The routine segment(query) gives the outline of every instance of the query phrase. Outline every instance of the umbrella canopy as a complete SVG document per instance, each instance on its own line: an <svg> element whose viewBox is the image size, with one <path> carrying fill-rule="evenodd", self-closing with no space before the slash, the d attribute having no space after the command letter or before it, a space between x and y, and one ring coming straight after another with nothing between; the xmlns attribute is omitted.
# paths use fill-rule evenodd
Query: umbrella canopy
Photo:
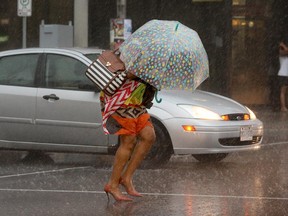
<svg viewBox="0 0 288 216"><path fill-rule="evenodd" d="M209 75L209 67L207 54L197 32L176 21L151 20L145 24L132 34L120 47L121 56L120 57L125 64L127 70L155 87L159 90L162 89L196 89Z"/></svg>

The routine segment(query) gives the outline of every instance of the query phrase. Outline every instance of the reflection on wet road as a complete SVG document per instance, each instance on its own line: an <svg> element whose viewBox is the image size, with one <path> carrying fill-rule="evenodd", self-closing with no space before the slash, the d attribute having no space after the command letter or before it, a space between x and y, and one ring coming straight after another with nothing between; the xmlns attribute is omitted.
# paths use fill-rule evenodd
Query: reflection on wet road
<svg viewBox="0 0 288 216"><path fill-rule="evenodd" d="M77 155L77 163L73 163L73 155L68 158L61 154L54 156L56 163L48 165L34 164L30 165L18 163L2 163L0 181L0 195L1 215L288 215L288 183L287 163L288 143L280 145L268 145L259 151L236 153L230 155L223 162L216 164L203 164L199 163L191 157L173 157L169 163L161 168L153 169L140 169L136 173L134 182L138 190L146 196L139 198L134 198L133 202L120 203L112 201L108 202L106 195L103 191L103 187L111 171L110 163L112 159L104 156L96 159L92 156ZM78 162L82 156L83 162Z"/></svg>

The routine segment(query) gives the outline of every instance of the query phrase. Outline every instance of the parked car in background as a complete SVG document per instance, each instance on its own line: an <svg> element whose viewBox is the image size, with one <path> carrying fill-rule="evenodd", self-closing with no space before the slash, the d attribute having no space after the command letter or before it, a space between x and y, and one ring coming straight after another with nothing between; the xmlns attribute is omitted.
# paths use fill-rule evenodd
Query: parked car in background
<svg viewBox="0 0 288 216"><path fill-rule="evenodd" d="M102 128L102 120L99 99L99 91L85 75L85 71L88 65L101 53L101 49L78 49L31 48L0 52L0 149L48 152L60 152L113 154L118 146L118 137L113 135L104 135ZM258 149L261 145L263 134L263 124L250 109L229 98L203 91L198 90L194 92L186 91L159 91L158 97L163 98L161 103L154 102L154 106L149 110L156 130L157 139L145 161L158 164L168 161L172 154L180 155L185 154L193 155L198 161L219 161L223 159L231 152Z"/></svg>

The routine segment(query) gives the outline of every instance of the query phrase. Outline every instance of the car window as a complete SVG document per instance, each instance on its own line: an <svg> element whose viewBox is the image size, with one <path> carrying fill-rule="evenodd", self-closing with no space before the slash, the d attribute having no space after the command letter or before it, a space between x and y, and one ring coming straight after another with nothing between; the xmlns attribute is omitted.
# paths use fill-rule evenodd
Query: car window
<svg viewBox="0 0 288 216"><path fill-rule="evenodd" d="M67 89L76 90L92 90L94 86L92 82L86 77L85 72L87 68L85 64L78 60L71 57L63 56L65 55L48 54L47 57L45 71L45 86L49 88Z"/></svg>
<svg viewBox="0 0 288 216"><path fill-rule="evenodd" d="M90 54L86 54L85 56L91 60L93 61L99 57L100 53L92 53Z"/></svg>
<svg viewBox="0 0 288 216"><path fill-rule="evenodd" d="M1 58L0 61L0 84L3 85L29 86L34 86L35 84L34 79L35 81L35 76L39 54L22 54L20 55L6 56Z"/></svg>

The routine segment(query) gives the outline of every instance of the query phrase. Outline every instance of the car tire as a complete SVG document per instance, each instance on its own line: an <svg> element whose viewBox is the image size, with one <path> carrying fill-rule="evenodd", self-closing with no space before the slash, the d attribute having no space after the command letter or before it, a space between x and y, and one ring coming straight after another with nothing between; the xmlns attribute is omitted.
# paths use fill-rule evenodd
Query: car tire
<svg viewBox="0 0 288 216"><path fill-rule="evenodd" d="M155 141L141 165L142 168L149 168L158 167L167 163L171 157L173 153L173 148L171 139L169 134L167 130L163 124L158 120L154 118L152 118L152 120L156 136L156 141Z"/></svg>
<svg viewBox="0 0 288 216"><path fill-rule="evenodd" d="M218 162L222 160L227 157L228 153L217 153L215 154L193 154L192 156L197 160L200 162Z"/></svg>

